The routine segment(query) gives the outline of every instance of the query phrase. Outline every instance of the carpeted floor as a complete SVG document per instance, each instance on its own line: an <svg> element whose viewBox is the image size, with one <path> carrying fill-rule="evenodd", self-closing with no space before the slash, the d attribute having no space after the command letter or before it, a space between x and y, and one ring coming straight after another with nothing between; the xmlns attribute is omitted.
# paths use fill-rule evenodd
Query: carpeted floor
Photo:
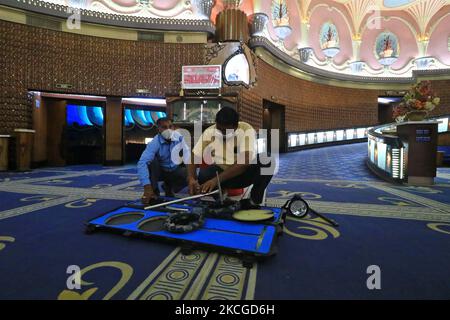
<svg viewBox="0 0 450 320"><path fill-rule="evenodd" d="M366 143L309 150L283 155L280 160L280 170L268 188L268 204L280 206L295 193L301 193L315 210L327 214L341 224L337 229L314 217L301 220L289 217L285 234L279 239L277 255L257 264L250 270L243 268L239 259L215 253L199 251L187 256L182 255L178 248L171 244L129 238L107 233L84 234L83 222L141 196L141 190L133 167L74 166L61 168L43 168L24 173L0 173L0 293L0 299L292 299L450 299L450 168L439 168L435 186L419 188L387 184L375 177L365 168ZM381 290L368 290L366 283L368 277L367 268L373 265L379 266L381 273ZM82 268L82 289L71 288L67 270L72 264Z"/></svg>

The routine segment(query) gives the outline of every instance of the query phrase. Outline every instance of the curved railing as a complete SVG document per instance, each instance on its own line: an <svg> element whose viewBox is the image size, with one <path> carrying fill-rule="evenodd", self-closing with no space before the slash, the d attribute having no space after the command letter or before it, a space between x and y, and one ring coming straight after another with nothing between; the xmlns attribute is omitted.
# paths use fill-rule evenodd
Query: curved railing
<svg viewBox="0 0 450 320"><path fill-rule="evenodd" d="M396 133L397 123L392 123L374 127L368 131L368 152L367 165L374 173L383 178L395 182L405 182L408 176L407 167L407 141L402 140ZM426 120L432 122L438 122L438 133L450 132L450 115L443 115L445 116L434 117Z"/></svg>

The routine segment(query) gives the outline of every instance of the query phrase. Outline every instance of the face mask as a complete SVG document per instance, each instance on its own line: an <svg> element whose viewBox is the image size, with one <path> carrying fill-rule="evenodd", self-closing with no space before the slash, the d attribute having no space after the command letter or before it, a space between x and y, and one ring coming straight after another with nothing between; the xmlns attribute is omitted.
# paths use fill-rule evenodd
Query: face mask
<svg viewBox="0 0 450 320"><path fill-rule="evenodd" d="M171 140L171 139L173 135L173 130L171 129L168 129L164 130L161 134L162 137L167 140Z"/></svg>

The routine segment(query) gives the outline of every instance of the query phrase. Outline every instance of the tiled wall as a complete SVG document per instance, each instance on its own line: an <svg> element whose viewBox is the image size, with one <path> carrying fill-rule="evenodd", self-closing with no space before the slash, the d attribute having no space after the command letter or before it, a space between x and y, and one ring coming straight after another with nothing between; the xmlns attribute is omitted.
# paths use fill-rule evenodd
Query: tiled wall
<svg viewBox="0 0 450 320"><path fill-rule="evenodd" d="M285 106L286 131L298 131L370 125L376 124L378 120L377 111L378 106L377 99L379 92L375 90L349 89L320 84L296 78L278 70L259 59L257 64L258 82L255 88L242 92L243 117L254 124L261 123L262 119L262 109L263 99L270 100Z"/></svg>
<svg viewBox="0 0 450 320"><path fill-rule="evenodd" d="M10 133L15 128L32 128L32 108L27 99L27 90L37 90L102 95L136 96L136 89L149 89L151 96L163 97L166 92L178 92L180 87L182 65L195 64L204 64L204 44L167 44L154 42L117 40L72 34L7 22L0 19L0 133ZM72 84L73 89L65 90L56 88L56 84Z"/></svg>

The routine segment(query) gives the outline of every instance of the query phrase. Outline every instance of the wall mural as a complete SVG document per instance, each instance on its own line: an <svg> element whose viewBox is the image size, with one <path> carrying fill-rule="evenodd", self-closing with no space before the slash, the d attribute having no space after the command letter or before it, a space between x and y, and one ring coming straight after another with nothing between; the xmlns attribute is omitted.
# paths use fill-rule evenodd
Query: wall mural
<svg viewBox="0 0 450 320"><path fill-rule="evenodd" d="M292 30L289 24L289 20L288 9L287 4L285 0L272 0L272 20L274 28L275 33L279 40L283 40L291 34Z"/></svg>
<svg viewBox="0 0 450 320"><path fill-rule="evenodd" d="M387 66L391 65L397 61L400 54L399 42L397 36L391 32L385 31L380 34L377 38L375 44L375 54L380 64Z"/></svg>
<svg viewBox="0 0 450 320"><path fill-rule="evenodd" d="M323 49L334 48L338 48L339 46L339 36L338 31L335 25L331 22L326 22L322 27L320 33L320 40L321 48Z"/></svg>

